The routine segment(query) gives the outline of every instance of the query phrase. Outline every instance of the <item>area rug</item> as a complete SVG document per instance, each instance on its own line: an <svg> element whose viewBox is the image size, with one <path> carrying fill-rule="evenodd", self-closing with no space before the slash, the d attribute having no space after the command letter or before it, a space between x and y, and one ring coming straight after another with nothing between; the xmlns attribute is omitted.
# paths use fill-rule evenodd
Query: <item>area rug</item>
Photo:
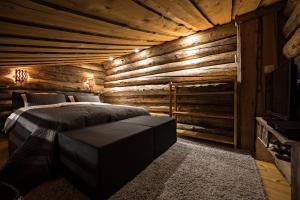
<svg viewBox="0 0 300 200"><path fill-rule="evenodd" d="M260 200L265 198L260 177L256 168L254 159L249 155L227 148L207 143L201 143L183 139L178 139L178 142L150 165L134 179L113 195L110 199L113 200L199 200L222 200L226 199L231 200ZM48 200L84 200L89 199L81 193L63 178L59 178L41 185L29 193L25 198L27 200L35 200L39 199Z"/></svg>

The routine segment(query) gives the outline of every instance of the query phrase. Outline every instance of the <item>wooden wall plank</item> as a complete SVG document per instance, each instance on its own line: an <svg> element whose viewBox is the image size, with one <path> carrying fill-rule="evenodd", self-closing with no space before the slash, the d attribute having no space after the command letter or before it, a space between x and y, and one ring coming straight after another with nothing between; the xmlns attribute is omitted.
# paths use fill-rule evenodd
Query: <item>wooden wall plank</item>
<svg viewBox="0 0 300 200"><path fill-rule="evenodd" d="M300 3L299 0L292 12L288 19L288 20L285 24L283 30L283 32L286 38L290 38L292 35L296 30L299 27L300 23Z"/></svg>
<svg viewBox="0 0 300 200"><path fill-rule="evenodd" d="M231 51L233 52L229 52L218 54L212 55L201 58L193 59L180 62L174 62L161 65L153 66L141 69L129 71L130 72L124 72L108 76L106 76L106 81L111 81L125 79L137 77L162 73L165 73L174 71L190 69L203 67L206 66L211 66L219 64L227 63L231 63L235 61L235 57L236 51Z"/></svg>
<svg viewBox="0 0 300 200"><path fill-rule="evenodd" d="M300 29L299 27L290 39L284 46L283 50L283 54L288 58L292 58L297 56L300 55Z"/></svg>
<svg viewBox="0 0 300 200"><path fill-rule="evenodd" d="M114 61L105 63L104 67L108 69L108 68L112 68L118 66L127 64L148 58L168 53L197 45L203 44L230 37L236 35L236 29L233 23L225 25L209 30L205 31L186 37L173 41L167 43L163 45L153 47L153 48L146 49L137 53L131 54L126 56L119 59L115 59Z"/></svg>
<svg viewBox="0 0 300 200"><path fill-rule="evenodd" d="M156 56L152 57L139 61L125 65L118 66L113 68L109 69L106 70L107 75L111 75L117 73L118 73L135 70L151 66L159 65L168 63L172 63L178 61L190 60L191 59L198 58L214 54L219 53L230 51L236 49L236 37L235 36L228 38L209 43L203 44L169 53L160 56Z"/></svg>
<svg viewBox="0 0 300 200"><path fill-rule="evenodd" d="M234 126L233 119L233 86L232 81L236 76L237 64L235 63L236 45L236 28L232 23L209 31L197 34L191 43L186 43L188 37L174 41L155 47L150 48L141 52L120 58L123 62L117 63L111 62L106 64L106 71L104 97L105 102L119 104L123 104L143 107L147 109L152 113L156 115L164 115L169 113L169 82L171 81L176 83L193 81L192 85L183 88L179 86L178 91L183 94L177 97L177 107L179 112L177 118L181 128L177 130L197 134L214 134L231 137L233 143L233 130ZM215 80L220 80L219 84Z"/></svg>

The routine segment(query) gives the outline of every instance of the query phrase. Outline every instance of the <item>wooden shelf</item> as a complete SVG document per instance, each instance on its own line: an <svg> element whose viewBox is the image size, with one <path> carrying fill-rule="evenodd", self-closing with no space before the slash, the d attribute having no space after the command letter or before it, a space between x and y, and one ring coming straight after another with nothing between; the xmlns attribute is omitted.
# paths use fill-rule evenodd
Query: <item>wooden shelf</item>
<svg viewBox="0 0 300 200"><path fill-rule="evenodd" d="M204 113L202 113L198 112L200 113L186 112L174 111L171 113L181 115L185 115L197 117L203 117L214 118L225 119L229 119L233 120L235 118L231 115L219 115Z"/></svg>
<svg viewBox="0 0 300 200"><path fill-rule="evenodd" d="M202 92L186 93L181 93L173 94L176 96L194 96L209 95L232 95L235 93L231 91L224 91L222 92Z"/></svg>
<svg viewBox="0 0 300 200"><path fill-rule="evenodd" d="M183 129L177 129L179 135L182 135L195 138L222 143L233 145L236 149L237 145L237 113L236 109L237 101L236 95L237 87L237 83L235 79L230 79L226 80L217 80L203 81L187 82L175 83L169 82L169 115L174 116L177 121L178 116L183 116L181 117L187 116L189 117L208 119L206 118L231 120L234 125L233 132L233 136L226 136L219 134L208 133L204 133L200 131L195 131ZM233 100L234 112L232 113L204 112L194 112L178 111L178 98L186 96L186 97L205 96L209 96L211 95L221 95L217 97L222 98L222 95L230 95L234 96ZM218 91L208 91L210 90L204 91L193 92L185 91L179 91L179 89L189 86L202 84L213 83L220 83L218 82L227 83L232 83L234 87L233 90L225 90L221 89Z"/></svg>
<svg viewBox="0 0 300 200"><path fill-rule="evenodd" d="M276 137L279 141L280 142L283 144L291 145L295 143L296 142L288 139L283 135L276 130L274 129L269 125L267 123L262 117L257 117L256 119L258 123L266 128L270 133L274 135L274 137Z"/></svg>
<svg viewBox="0 0 300 200"><path fill-rule="evenodd" d="M292 199L299 199L300 195L299 196L300 174L300 142L296 141L290 140L269 125L267 123L262 117L256 117L257 125L257 131L256 154L256 158L260 158L264 161L273 162L275 165L290 185L291 187L291 193ZM277 141L283 144L290 146L291 150L291 162L286 161L278 159L275 155L276 153L265 146L262 142L259 137L261 135L262 131L267 133L270 141L270 137L276 138Z"/></svg>
<svg viewBox="0 0 300 200"><path fill-rule="evenodd" d="M291 185L291 162L286 161L278 159L275 155L276 153L268 148L266 148L270 154L271 154L274 159L274 162L277 167L282 174L290 185Z"/></svg>
<svg viewBox="0 0 300 200"><path fill-rule="evenodd" d="M204 133L192 131L185 130L179 129L177 129L177 134L180 135L187 136L195 138L197 138L209 141L217 142L222 143L233 145L234 143L234 141L232 137L219 135L215 134Z"/></svg>

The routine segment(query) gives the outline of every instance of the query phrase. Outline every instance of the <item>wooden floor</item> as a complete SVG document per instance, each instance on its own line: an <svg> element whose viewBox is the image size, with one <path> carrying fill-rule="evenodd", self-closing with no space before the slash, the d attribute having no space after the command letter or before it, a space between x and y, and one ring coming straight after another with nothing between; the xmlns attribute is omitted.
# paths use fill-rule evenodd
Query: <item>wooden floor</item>
<svg viewBox="0 0 300 200"><path fill-rule="evenodd" d="M282 175L279 171L274 164L266 162L256 160L256 164L259 172L262 178L262 180L265 192L267 196L268 200L290 200L291 198L291 189L289 185Z"/></svg>

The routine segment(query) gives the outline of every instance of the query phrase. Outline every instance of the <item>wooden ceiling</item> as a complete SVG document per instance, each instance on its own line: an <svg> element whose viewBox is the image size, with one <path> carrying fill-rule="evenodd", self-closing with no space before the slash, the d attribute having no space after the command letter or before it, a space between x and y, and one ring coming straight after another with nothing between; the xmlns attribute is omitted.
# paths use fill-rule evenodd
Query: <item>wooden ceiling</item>
<svg viewBox="0 0 300 200"><path fill-rule="evenodd" d="M280 0L6 0L0 2L0 66L30 65L37 64L51 65L56 64L91 63L101 63L109 59L132 53L136 48L140 50L185 36L223 24L230 22L237 16L274 3Z"/></svg>

